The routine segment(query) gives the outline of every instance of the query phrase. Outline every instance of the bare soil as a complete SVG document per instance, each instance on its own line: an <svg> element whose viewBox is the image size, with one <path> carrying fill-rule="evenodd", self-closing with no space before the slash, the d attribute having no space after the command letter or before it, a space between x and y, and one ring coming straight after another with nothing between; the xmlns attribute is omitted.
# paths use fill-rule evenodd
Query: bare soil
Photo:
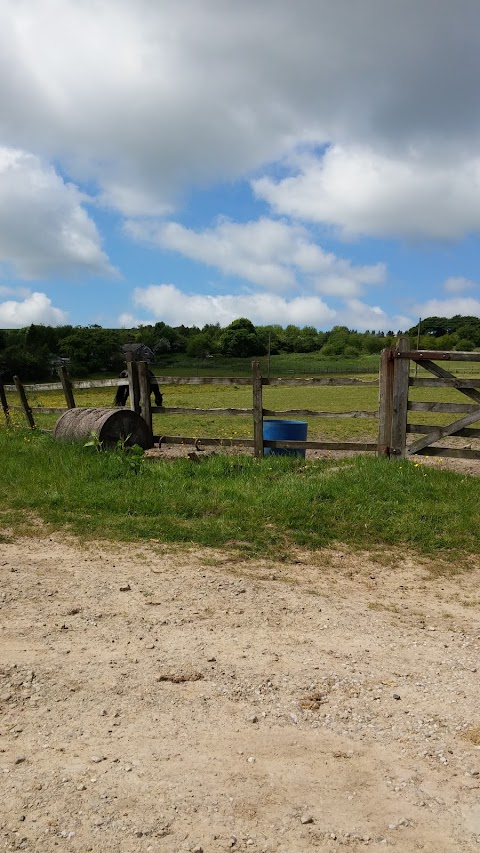
<svg viewBox="0 0 480 853"><path fill-rule="evenodd" d="M87 544L57 536L0 544L0 797L0 849L35 851L118 851L122 853L243 850L291 853L365 849L449 853L480 850L479 566L460 574L441 574L437 565L400 552L354 554L346 549L295 555L289 563L244 561L225 552L148 545L120 547L105 543Z"/></svg>

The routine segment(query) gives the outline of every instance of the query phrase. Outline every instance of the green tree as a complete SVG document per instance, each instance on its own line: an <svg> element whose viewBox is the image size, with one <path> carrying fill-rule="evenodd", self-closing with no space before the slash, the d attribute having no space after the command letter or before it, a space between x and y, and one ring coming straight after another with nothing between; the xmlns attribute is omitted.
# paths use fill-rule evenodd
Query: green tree
<svg viewBox="0 0 480 853"><path fill-rule="evenodd" d="M265 348L256 331L251 321L245 318L239 318L231 323L225 330L221 338L221 351L223 355L230 357L246 357L265 354Z"/></svg>

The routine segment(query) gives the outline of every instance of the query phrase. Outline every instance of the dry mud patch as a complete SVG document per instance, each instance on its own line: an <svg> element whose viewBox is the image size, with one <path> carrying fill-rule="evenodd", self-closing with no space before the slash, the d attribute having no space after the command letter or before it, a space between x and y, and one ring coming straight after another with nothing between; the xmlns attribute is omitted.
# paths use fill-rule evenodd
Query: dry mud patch
<svg viewBox="0 0 480 853"><path fill-rule="evenodd" d="M0 849L35 851L155 851L277 851L281 853L326 850L466 851L480 850L480 816L479 595L479 568L463 574L438 575L433 565L402 552L353 554L347 548L295 555L290 562L246 561L220 551L140 545L87 544L57 536L0 544L0 643Z"/></svg>

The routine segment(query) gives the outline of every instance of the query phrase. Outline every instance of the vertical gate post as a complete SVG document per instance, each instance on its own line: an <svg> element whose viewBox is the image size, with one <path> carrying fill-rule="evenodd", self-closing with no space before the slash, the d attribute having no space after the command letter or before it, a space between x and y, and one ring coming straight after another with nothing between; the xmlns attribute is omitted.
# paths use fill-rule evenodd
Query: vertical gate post
<svg viewBox="0 0 480 853"><path fill-rule="evenodd" d="M138 364L132 358L132 354L127 352L126 357L129 386L130 409L140 415L140 392L139 383Z"/></svg>
<svg viewBox="0 0 480 853"><path fill-rule="evenodd" d="M258 362L252 362L252 381L253 403L253 421L254 443L254 453L255 457L263 457L264 453L263 434L263 409L262 386L262 378Z"/></svg>
<svg viewBox="0 0 480 853"><path fill-rule="evenodd" d="M34 417L28 402L24 387L20 380L18 376L14 376L14 381L23 409L29 427L33 430L36 428Z"/></svg>
<svg viewBox="0 0 480 853"><path fill-rule="evenodd" d="M57 371L62 385L67 406L68 410L76 407L74 397L72 384L65 367L62 364Z"/></svg>
<svg viewBox="0 0 480 853"><path fill-rule="evenodd" d="M141 411L141 415L148 427L151 435L152 435L152 416L150 390L150 384L146 362L140 361L137 365L138 370L139 390L140 403Z"/></svg>
<svg viewBox="0 0 480 853"><path fill-rule="evenodd" d="M5 418L7 427L11 427L11 420L10 416L8 403L4 387L2 380L0 375L0 400Z"/></svg>
<svg viewBox="0 0 480 853"><path fill-rule="evenodd" d="M378 456L390 457L392 438L393 391L394 373L394 352L393 348L383 349L381 354L379 371L378 432Z"/></svg>
<svg viewBox="0 0 480 853"><path fill-rule="evenodd" d="M403 458L406 454L406 441L408 406L410 359L398 357L398 353L404 352L410 350L410 345L408 337L402 335L397 341L394 353L393 403L392 433L391 448L391 455Z"/></svg>

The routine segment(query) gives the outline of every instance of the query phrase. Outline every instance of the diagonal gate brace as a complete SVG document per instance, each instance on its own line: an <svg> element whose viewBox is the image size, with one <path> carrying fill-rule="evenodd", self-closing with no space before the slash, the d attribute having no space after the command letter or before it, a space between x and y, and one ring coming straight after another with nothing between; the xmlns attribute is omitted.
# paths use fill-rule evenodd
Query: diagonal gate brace
<svg viewBox="0 0 480 853"><path fill-rule="evenodd" d="M452 435L480 419L480 407L476 410L468 414L462 418L444 427L438 427L430 433L420 438L407 447L407 456L417 454L430 445L447 436ZM419 360L421 366L440 378L458 379L453 374L429 360ZM480 392L475 389L456 387L459 392L480 403ZM461 386L461 380L458 380L458 385Z"/></svg>

